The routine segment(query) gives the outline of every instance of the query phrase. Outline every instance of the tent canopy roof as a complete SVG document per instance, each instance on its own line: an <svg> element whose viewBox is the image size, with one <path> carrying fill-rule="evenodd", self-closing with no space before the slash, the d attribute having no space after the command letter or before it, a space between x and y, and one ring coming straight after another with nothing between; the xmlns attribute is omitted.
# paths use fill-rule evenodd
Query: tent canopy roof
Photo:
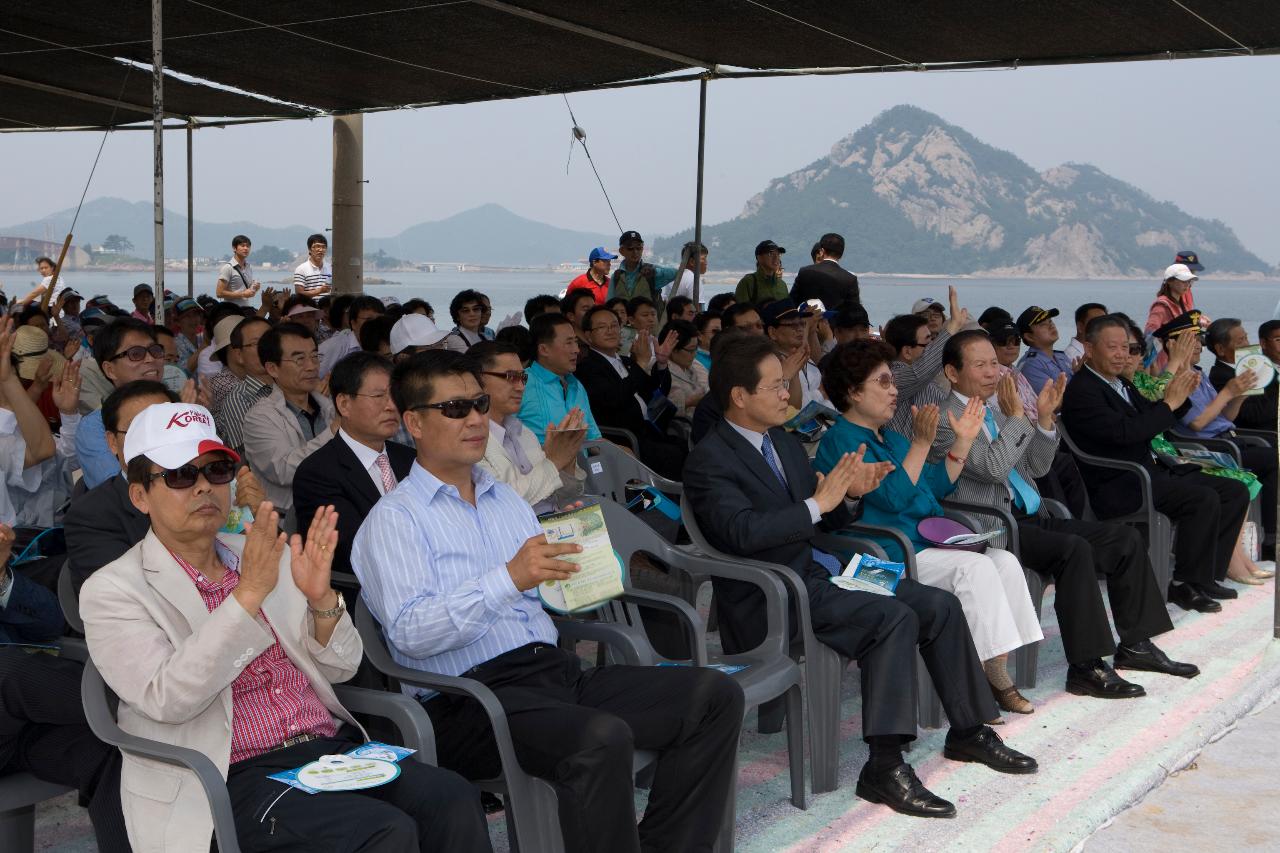
<svg viewBox="0 0 1280 853"><path fill-rule="evenodd" d="M823 73L1075 63L1280 52L1280 19L1273 0L1062 0L1047 4L1017 0L849 0L840 4L824 0L606 0L569 4L552 0L304 0L164 0L165 111L179 120L290 118L411 106L461 103L682 79L690 72L728 77L775 73ZM0 130L123 125L148 119L150 112L151 9L145 0L105 3L100 0L10 0L0 32Z"/></svg>

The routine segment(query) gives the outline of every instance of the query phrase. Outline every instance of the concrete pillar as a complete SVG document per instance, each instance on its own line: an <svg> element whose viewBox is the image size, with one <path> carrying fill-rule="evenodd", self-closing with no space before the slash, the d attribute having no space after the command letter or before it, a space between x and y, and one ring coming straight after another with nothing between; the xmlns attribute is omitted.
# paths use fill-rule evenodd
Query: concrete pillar
<svg viewBox="0 0 1280 853"><path fill-rule="evenodd" d="M333 275L333 289L335 293L363 294L363 114L349 114L333 116L333 154L332 235L330 253Z"/></svg>

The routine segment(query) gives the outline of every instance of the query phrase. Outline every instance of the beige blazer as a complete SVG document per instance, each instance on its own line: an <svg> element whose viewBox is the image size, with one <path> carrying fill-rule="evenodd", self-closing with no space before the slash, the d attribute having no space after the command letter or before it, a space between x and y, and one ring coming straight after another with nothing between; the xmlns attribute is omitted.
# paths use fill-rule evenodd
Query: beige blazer
<svg viewBox="0 0 1280 853"><path fill-rule="evenodd" d="M312 395L320 409L316 437L308 442L296 417L287 407L283 393L278 385L273 387L271 393L253 405L243 419L242 434L245 461L254 472L263 486L268 498L283 517L293 504L292 483L298 465L309 455L331 440L335 434L329 428L334 418L334 408L329 398L316 392Z"/></svg>
<svg viewBox="0 0 1280 853"><path fill-rule="evenodd" d="M145 538L118 559L94 573L83 585L80 602L90 654L107 684L120 696L118 718L121 729L136 736L194 749L208 756L226 778L229 763L232 731L232 683L244 667L273 644L271 632L230 597L210 614L193 582L152 531ZM124 754L121 775L121 802L130 841L135 853L206 853L209 848L213 821L196 774L155 761ZM271 623L287 656L306 676L335 719L359 726L337 700L331 685L352 678L362 657L362 644L349 615L343 614L326 648L316 642L305 599L292 580L288 549L280 561L280 580L261 608ZM243 551L244 536L220 534L218 538L238 555Z"/></svg>
<svg viewBox="0 0 1280 853"><path fill-rule="evenodd" d="M490 429L484 455L478 465L492 475L494 479L512 486L525 501L533 505L545 500L550 500L558 505L570 502L582 497L586 473L575 463L573 475L560 471L546 456L535 434L527 428L521 428L517 439L533 467L528 474L522 474L508 455L501 442Z"/></svg>

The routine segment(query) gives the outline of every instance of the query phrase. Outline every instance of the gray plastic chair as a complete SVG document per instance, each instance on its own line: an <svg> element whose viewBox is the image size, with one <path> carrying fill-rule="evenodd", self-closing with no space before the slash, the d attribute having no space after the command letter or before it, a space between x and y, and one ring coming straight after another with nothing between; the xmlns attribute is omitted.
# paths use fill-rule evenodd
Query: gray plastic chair
<svg viewBox="0 0 1280 853"><path fill-rule="evenodd" d="M708 657L705 627L695 611L692 615L694 665L703 666L712 663L746 666L732 676L744 690L747 711L779 699L785 708L792 804L801 809L807 808L804 781L801 669L789 655L787 592L774 572L679 548L665 540L621 505L610 501L600 502L613 546L627 566L635 553L645 553L677 571L696 577L720 577L756 585L765 597L766 638L758 647L742 654ZM648 647L647 666L662 662L648 642L634 605L627 601L608 604L607 616L633 638L632 645ZM732 797L720 843L732 849L734 817Z"/></svg>
<svg viewBox="0 0 1280 853"><path fill-rule="evenodd" d="M1169 518L1155 509L1150 474L1142 465L1127 461L1097 456L1083 452L1071 438L1063 422L1059 421L1056 427L1060 437L1074 457L1082 464L1134 473L1139 480L1141 503L1138 509L1129 514L1105 519L1106 521L1144 526L1149 557L1163 598L1167 599L1167 591L1174 572L1174 561L1172 553L1174 530Z"/></svg>
<svg viewBox="0 0 1280 853"><path fill-rule="evenodd" d="M68 559L63 565L58 577L57 586L57 595L65 620L70 628L79 634L84 635L83 622L79 614L78 599L75 590Z"/></svg>
<svg viewBox="0 0 1280 853"><path fill-rule="evenodd" d="M804 675L802 692L807 700L812 788L814 794L833 791L838 788L841 682L850 660L817 639L813 632L807 590L799 575L786 566L728 555L713 548L702 533L687 498L682 495L682 516L694 548L706 555L746 568L761 569L773 574L787 590L789 603L788 613L796 619L793 626L788 618L788 655L801 666ZM940 725L941 710L927 672L921 662L916 684L905 686L914 691L922 725ZM873 542L856 536L839 536L839 545L846 550L852 547L883 558L886 553ZM762 721L762 732L772 729ZM880 532L877 528L866 532Z"/></svg>
<svg viewBox="0 0 1280 853"><path fill-rule="evenodd" d="M615 441L623 443L630 447L633 453L638 457L640 451L638 439L635 434L624 428L602 426L600 429L601 435L606 437L606 439L611 438Z"/></svg>
<svg viewBox="0 0 1280 853"><path fill-rule="evenodd" d="M1248 469L1243 462L1239 447L1235 443L1223 439L1205 438L1182 438L1175 435L1168 436L1176 449L1192 449L1221 452L1229 455L1240 468ZM1261 493L1250 501L1247 510L1247 520L1253 522L1259 536L1263 536L1263 522L1261 504ZM1236 436L1245 445L1260 446L1270 449L1270 445L1258 437L1245 435Z"/></svg>
<svg viewBox="0 0 1280 853"><path fill-rule="evenodd" d="M89 726L98 738L128 754L158 761L194 772L205 792L213 819L219 853L239 853L233 814L224 778L212 761L204 754L191 749L147 739L125 733L117 724L115 709L117 699L90 659L85 665L82 683L82 697ZM429 718L418 703L404 695L334 684L336 697L348 711L387 718L397 727L404 746L418 750L413 758L423 763L436 764L435 741Z"/></svg>
<svg viewBox="0 0 1280 853"><path fill-rule="evenodd" d="M20 772L0 776L0 851L7 853L32 853L35 848L35 809L39 803L73 792L75 788L41 780L29 772ZM60 643L62 650L61 657L84 662L88 654L82 642L72 638L64 638Z"/></svg>

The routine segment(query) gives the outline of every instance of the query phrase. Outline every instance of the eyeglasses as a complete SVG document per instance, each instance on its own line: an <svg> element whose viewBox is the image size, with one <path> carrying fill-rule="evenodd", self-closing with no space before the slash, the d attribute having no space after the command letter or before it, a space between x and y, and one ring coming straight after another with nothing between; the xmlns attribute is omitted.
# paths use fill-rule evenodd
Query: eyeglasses
<svg viewBox="0 0 1280 853"><path fill-rule="evenodd" d="M927 346L927 342L925 343L916 343L912 343L906 344L904 348L924 348Z"/></svg>
<svg viewBox="0 0 1280 853"><path fill-rule="evenodd" d="M289 357L283 358L282 361L286 361L291 363L296 367L301 368L306 364L319 365L321 361L320 355L317 350L309 353L299 354Z"/></svg>
<svg viewBox="0 0 1280 853"><path fill-rule="evenodd" d="M482 375L505 379L508 382L512 384L527 384L529 374L525 371L482 371Z"/></svg>
<svg viewBox="0 0 1280 853"><path fill-rule="evenodd" d="M619 323L608 324L598 325L590 327L590 331L594 332L609 331L620 331L621 327Z"/></svg>
<svg viewBox="0 0 1280 853"><path fill-rule="evenodd" d="M113 361L127 357L130 362L141 362L149 356L157 359L164 358L166 353L164 347L158 343L154 343L146 346L139 345L128 348L110 357L107 361Z"/></svg>
<svg viewBox="0 0 1280 853"><path fill-rule="evenodd" d="M791 380L783 379L777 385L769 386L763 386L757 387L755 393L773 393L777 394L783 392L790 391Z"/></svg>
<svg viewBox="0 0 1280 853"><path fill-rule="evenodd" d="M873 382L880 385L882 388L887 389L894 385L894 380L891 373L885 373L874 377L870 377L865 381L869 382Z"/></svg>
<svg viewBox="0 0 1280 853"><path fill-rule="evenodd" d="M1135 343L1130 343L1128 346L1128 351L1131 356L1143 355L1145 348L1144 344Z"/></svg>
<svg viewBox="0 0 1280 853"><path fill-rule="evenodd" d="M410 407L409 411L415 411L423 409L438 409L444 417L451 419L462 419L468 416L473 409L481 415L487 414L490 407L490 395L483 394L471 399L464 398L448 400L436 403L422 404Z"/></svg>
<svg viewBox="0 0 1280 853"><path fill-rule="evenodd" d="M169 489L182 490L193 488L199 476L203 475L207 482L212 485L223 485L229 483L235 476L237 463L228 459L222 459L209 462L202 466L187 464L175 469L167 469L150 475L149 480L163 478Z"/></svg>
<svg viewBox="0 0 1280 853"><path fill-rule="evenodd" d="M687 346L679 349L680 351L693 354L696 354L698 350L698 346L696 343L692 346Z"/></svg>

